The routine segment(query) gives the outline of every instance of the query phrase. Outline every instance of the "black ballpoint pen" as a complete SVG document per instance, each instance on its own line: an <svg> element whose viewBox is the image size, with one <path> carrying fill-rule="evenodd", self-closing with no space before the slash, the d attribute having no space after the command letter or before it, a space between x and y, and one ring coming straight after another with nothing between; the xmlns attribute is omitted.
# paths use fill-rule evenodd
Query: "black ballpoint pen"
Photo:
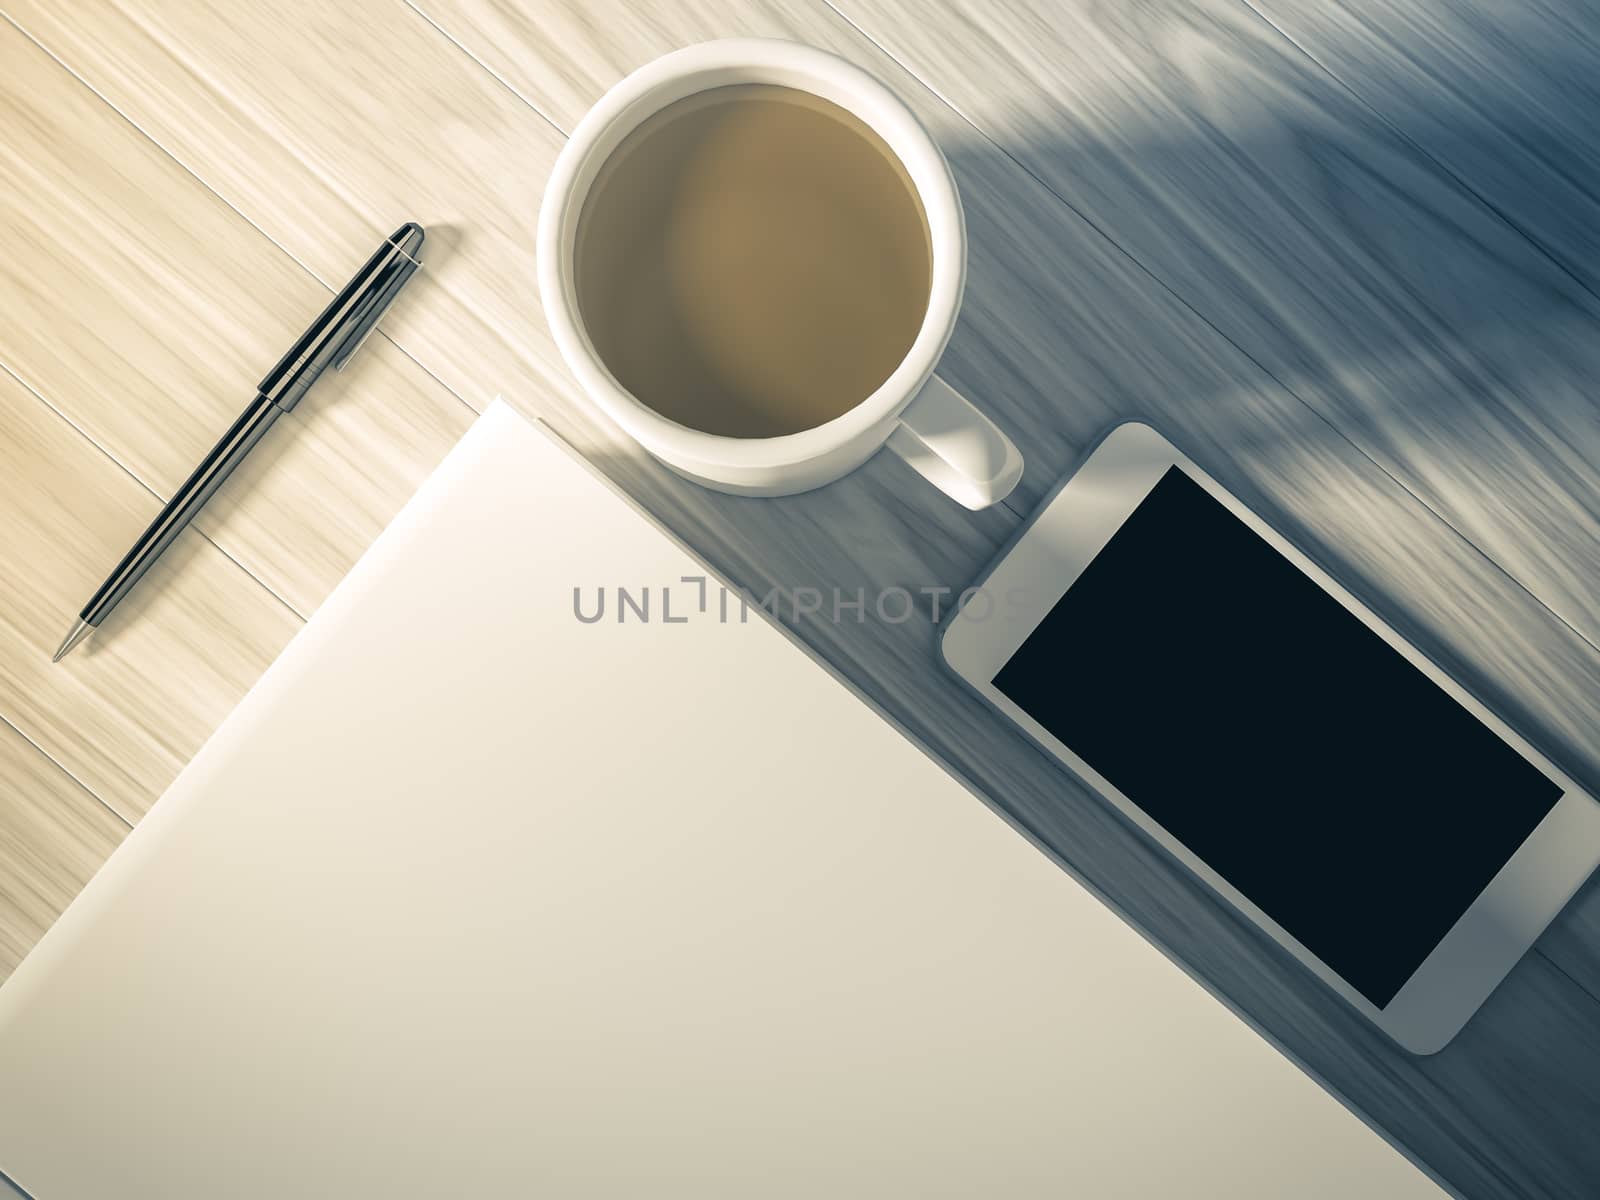
<svg viewBox="0 0 1600 1200"><path fill-rule="evenodd" d="M424 239L424 228L411 221L395 231L259 383L257 395L155 518L85 606L51 661L59 661L102 622L282 414L291 411L326 368L341 369L369 334L401 288L421 264L417 256Z"/></svg>

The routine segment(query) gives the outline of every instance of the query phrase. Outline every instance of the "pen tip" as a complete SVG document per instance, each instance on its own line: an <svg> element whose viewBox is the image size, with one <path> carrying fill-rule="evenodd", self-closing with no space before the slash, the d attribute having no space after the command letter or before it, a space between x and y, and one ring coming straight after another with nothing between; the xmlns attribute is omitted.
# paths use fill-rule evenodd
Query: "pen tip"
<svg viewBox="0 0 1600 1200"><path fill-rule="evenodd" d="M93 630L93 626L80 618L74 625L52 657L52 663L59 662Z"/></svg>

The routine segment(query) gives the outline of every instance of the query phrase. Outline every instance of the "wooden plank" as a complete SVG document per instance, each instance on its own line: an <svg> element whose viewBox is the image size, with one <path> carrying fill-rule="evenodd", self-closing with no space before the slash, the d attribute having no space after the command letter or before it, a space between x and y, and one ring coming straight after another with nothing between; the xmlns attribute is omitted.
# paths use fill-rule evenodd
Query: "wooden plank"
<svg viewBox="0 0 1600 1200"><path fill-rule="evenodd" d="M0 268L0 294L12 298L0 327L0 361L154 492L169 497L252 396L259 379L329 297L327 289L18 31L0 21L0 115L8 134L0 144L0 224L7 232ZM469 423L473 413L382 337L374 337L346 372L331 376L278 425L197 519L196 525L304 617L315 607ZM327 247L335 287L371 253L384 233L356 231ZM58 614L63 630L94 584ZM99 564L102 575L114 565L125 545Z"/></svg>
<svg viewBox="0 0 1600 1200"><path fill-rule="evenodd" d="M0 858L0 982L7 976L120 842L129 826L104 806L11 726L0 721Z"/></svg>
<svg viewBox="0 0 1600 1200"><path fill-rule="evenodd" d="M180 537L102 631L58 665L49 659L77 608L159 508L157 499L8 373L0 372L0 639L0 715L129 823L137 820L298 627L301 621L257 581L192 530ZM7 772L8 797L16 783Z"/></svg>
<svg viewBox="0 0 1600 1200"><path fill-rule="evenodd" d="M925 21L914 0L839 0L838 9L935 88L989 136L1091 220L1584 635L1600 642L1600 488L1592 465L1600 459L1600 409L1592 403L1593 381L1600 373L1600 302L1301 54L1262 19L1232 0L1111 6L1082 0L956 0L938 23Z"/></svg>
<svg viewBox="0 0 1600 1200"><path fill-rule="evenodd" d="M518 390L721 570L745 585L961 585L1012 523L1003 513L957 514L882 459L832 489L775 504L708 496L665 476L583 412L553 357L531 299L531 227L550 129L530 108L506 109L508 92L465 59L436 57L426 36L397 21L365 21L361 56L323 8L164 6L159 15L74 4L69 21L37 3L20 12L27 27L298 257L312 260L321 234L296 220L296 207L371 209L407 190L454 217L461 247L437 304L396 327L395 340L468 397ZM1114 418L1145 415L1170 428L1231 485L1352 580L1435 653L1510 696L1580 757L1597 689L1594 653L1333 431L1070 214L1003 156L981 147L956 157L975 242L969 307L947 366L951 378L992 408L1032 458L1025 504ZM1596 1167L1572 1081L1592 1078L1594 1002L1546 961L1529 959L1464 1041L1434 1060L1408 1060L983 708L938 673L925 619L897 626L805 619L796 631L890 717L1067 858L1080 876L1366 1116L1473 1194L1560 1194ZM826 10L811 5L711 6L550 5L524 24L497 8L522 40L474 36L478 5L428 11L500 72L560 73L594 96L623 68L681 43L736 32L778 33L834 47L892 81L954 149L961 122ZM617 32L627 47L616 59L580 60L586 28ZM313 166L295 189L267 187L251 163L301 163ZM284 101L260 82L279 60L304 82L307 96ZM266 65L262 73L232 69L246 51ZM363 147L368 141L402 149L385 162ZM1503 1098L1526 1087L1558 1099ZM1542 1024L1531 1044L1522 1035L1525 1020ZM360 121L331 121L332 111L360 113Z"/></svg>
<svg viewBox="0 0 1600 1200"><path fill-rule="evenodd" d="M10 16L81 74L137 125L326 284L337 287L351 270L349 248L373 245L406 218L427 226L426 273L385 325L399 344L429 346L428 370L478 410L497 393L574 395L538 314L531 232L543 180L562 141L560 134L478 71L415 12L388 4L296 5L286 13L264 4L179 3L156 9L97 0L90 6L8 5ZM129 69L142 81L161 79L159 107L151 109L143 86L130 95L121 79ZM350 44L350 30L370 24L377 52L361 52ZM272 86L267 77L300 80L300 87ZM281 24L285 18L304 23L294 35Z"/></svg>
<svg viewBox="0 0 1600 1200"><path fill-rule="evenodd" d="M1570 0L1428 0L1345 0L1337 5L1301 0L1248 0L1307 52L1595 291L1600 291L1600 9Z"/></svg>
<svg viewBox="0 0 1600 1200"><path fill-rule="evenodd" d="M1555 964L1576 983L1595 997L1600 998L1600 874L1595 874L1539 940L1538 950Z"/></svg>

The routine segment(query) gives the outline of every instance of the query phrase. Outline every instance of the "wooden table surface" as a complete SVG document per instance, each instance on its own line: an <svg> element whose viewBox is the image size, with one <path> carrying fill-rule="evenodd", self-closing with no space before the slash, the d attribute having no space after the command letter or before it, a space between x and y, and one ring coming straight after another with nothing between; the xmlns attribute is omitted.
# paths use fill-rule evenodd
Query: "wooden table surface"
<svg viewBox="0 0 1600 1200"><path fill-rule="evenodd" d="M0 739L0 973L12 968L495 393L546 420L738 585L919 591L917 618L899 625L783 613L795 632L902 729L1056 852L1074 873L1413 1159L1465 1197L1600 1197L1600 883L1589 884L1452 1046L1431 1059L1409 1058L938 670L933 657L935 606L972 577L1097 435L1121 418L1150 419L1589 786L1600 787L1600 12L1582 0L942 0L350 0L0 1ZM967 306L940 373L992 413L1028 457L1024 483L1005 507L960 511L887 455L821 492L772 502L699 491L653 464L585 404L557 357L534 290L533 227L542 186L567 129L626 71L683 44L731 35L783 36L835 50L886 80L921 116L951 157L969 215L971 258ZM98 581L248 398L259 375L383 236L407 218L429 227L427 267L350 370L323 383L270 437L94 640L54 668L48 655Z"/></svg>

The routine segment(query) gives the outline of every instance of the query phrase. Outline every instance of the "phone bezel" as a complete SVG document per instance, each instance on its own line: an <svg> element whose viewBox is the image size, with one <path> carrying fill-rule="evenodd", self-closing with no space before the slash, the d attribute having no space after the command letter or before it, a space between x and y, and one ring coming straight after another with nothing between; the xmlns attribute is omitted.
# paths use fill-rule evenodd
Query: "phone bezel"
<svg viewBox="0 0 1600 1200"><path fill-rule="evenodd" d="M1600 862L1600 806L1544 755L1399 634L1315 562L1267 524L1150 426L1132 421L1112 429L973 587L983 600L971 599L949 619L938 642L946 666L1192 871L1409 1052L1426 1055L1440 1050L1476 1011ZM1166 471L1176 465L1561 788L1559 801L1386 1006L1374 1005L993 685L994 677ZM1063 687L1071 687L1070 671L1063 674Z"/></svg>

